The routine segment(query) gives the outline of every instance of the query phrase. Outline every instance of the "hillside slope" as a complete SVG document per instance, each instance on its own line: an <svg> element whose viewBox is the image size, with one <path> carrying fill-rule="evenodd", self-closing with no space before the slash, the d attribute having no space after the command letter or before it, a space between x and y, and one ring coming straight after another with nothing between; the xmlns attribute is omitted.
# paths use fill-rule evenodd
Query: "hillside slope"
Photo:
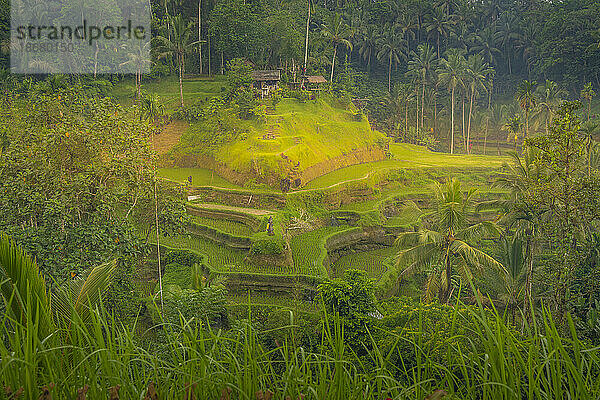
<svg viewBox="0 0 600 400"><path fill-rule="evenodd" d="M372 130L367 118L350 104L346 106L331 98L321 98L313 101L301 102L294 99L284 99L267 113L265 121L233 119L226 120L228 132L234 132L225 140L218 140L220 126L203 121L192 124L170 154L172 165L179 166L213 168L232 181L242 184L250 179L275 185L283 178L300 178L303 183L336 169L359 163L385 159L383 148L385 140L384 134Z"/></svg>

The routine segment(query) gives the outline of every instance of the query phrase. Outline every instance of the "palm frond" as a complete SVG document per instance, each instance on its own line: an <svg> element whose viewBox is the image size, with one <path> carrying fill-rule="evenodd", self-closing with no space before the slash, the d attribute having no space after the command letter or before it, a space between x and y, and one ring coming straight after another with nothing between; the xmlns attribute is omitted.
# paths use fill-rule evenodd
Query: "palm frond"
<svg viewBox="0 0 600 400"><path fill-rule="evenodd" d="M398 253L395 258L397 268L402 270L399 277L409 277L418 272L421 271L432 263L439 255L439 246L433 243L424 243Z"/></svg>
<svg viewBox="0 0 600 400"><path fill-rule="evenodd" d="M89 307L99 302L103 291L105 291L109 284L117 264L113 261L93 268L86 278L78 278L67 283L54 292L52 296L52 307L54 314L59 321L64 322L70 318L74 313L78 314L82 321L85 322L91 317Z"/></svg>
<svg viewBox="0 0 600 400"><path fill-rule="evenodd" d="M486 268L498 270L504 274L508 273L503 265L492 257L480 250L473 247L461 240L455 240L452 244L450 249L453 253L466 263L466 266L471 266L478 270L482 270Z"/></svg>

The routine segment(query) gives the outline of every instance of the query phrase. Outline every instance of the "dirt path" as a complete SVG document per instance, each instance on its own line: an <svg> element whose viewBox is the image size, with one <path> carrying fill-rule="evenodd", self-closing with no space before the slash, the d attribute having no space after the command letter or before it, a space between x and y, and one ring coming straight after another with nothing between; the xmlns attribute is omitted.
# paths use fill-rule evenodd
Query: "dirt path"
<svg viewBox="0 0 600 400"><path fill-rule="evenodd" d="M315 191L320 190L326 190L332 188L352 182L364 180L368 178L373 174L379 170L372 170L364 176L362 177L347 180L341 181L331 185L324 187L315 188L309 189L304 189L292 191L289 193L299 193Z"/></svg>
<svg viewBox="0 0 600 400"><path fill-rule="evenodd" d="M155 136L155 141L154 145L156 150L159 155L165 154L169 151L178 143L180 138L185 131L188 127L188 124L185 122L176 120L172 122L165 127L163 131Z"/></svg>
<svg viewBox="0 0 600 400"><path fill-rule="evenodd" d="M274 213L273 211L256 209L231 206L221 205L222 204L204 203L194 203L194 206L199 208L215 210L234 211L252 215L259 216L269 215ZM194 196L189 196L188 201L194 200Z"/></svg>

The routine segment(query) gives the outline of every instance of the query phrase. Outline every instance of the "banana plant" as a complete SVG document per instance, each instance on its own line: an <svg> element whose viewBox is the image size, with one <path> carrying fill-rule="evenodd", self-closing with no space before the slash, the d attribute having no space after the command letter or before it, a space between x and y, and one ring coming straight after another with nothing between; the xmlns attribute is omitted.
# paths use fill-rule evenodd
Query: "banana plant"
<svg viewBox="0 0 600 400"><path fill-rule="evenodd" d="M75 316L84 323L90 320L92 307L100 301L101 294L109 286L117 263L113 261L93 268L83 277L77 277L49 292L35 260L18 245L6 235L0 234L0 293L4 299L6 306L6 311L15 323L26 325L28 321L38 321L40 339L46 338L60 328L69 328L72 320Z"/></svg>

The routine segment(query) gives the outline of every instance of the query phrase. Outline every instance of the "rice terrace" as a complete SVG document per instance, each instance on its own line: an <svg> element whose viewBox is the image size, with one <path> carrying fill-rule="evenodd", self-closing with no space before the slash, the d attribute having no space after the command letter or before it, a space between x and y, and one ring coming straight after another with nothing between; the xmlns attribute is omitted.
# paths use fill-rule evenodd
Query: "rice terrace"
<svg viewBox="0 0 600 400"><path fill-rule="evenodd" d="M247 0L104 2L53 5L37 0L0 1L0 399L393 400L600 399L600 131L600 5L592 0L537 1ZM152 29L145 42L131 37L106 42L110 29L70 53L22 52L36 35L14 35L15 21L28 21L33 26L120 26L129 20Z"/></svg>

